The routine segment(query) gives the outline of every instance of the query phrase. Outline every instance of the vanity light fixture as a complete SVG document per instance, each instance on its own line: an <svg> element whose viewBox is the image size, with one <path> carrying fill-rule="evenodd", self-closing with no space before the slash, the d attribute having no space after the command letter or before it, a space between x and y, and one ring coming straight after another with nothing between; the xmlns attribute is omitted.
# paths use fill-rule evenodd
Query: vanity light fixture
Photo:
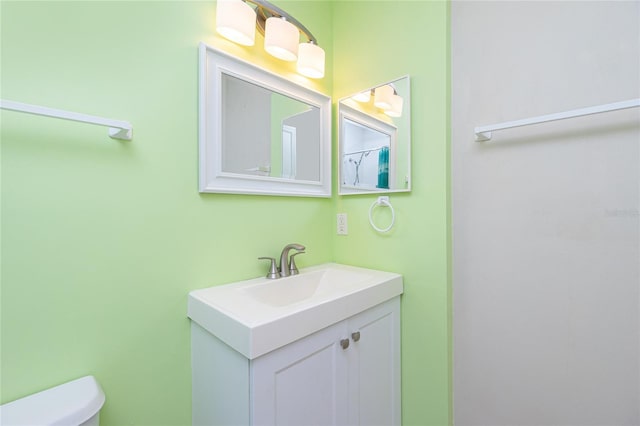
<svg viewBox="0 0 640 426"><path fill-rule="evenodd" d="M360 103L369 103L373 94L374 101L373 102L375 107L382 109L386 115L396 118L402 116L403 106L403 98L397 94L397 91L392 84L388 84L376 88L358 93L350 98Z"/></svg>
<svg viewBox="0 0 640 426"><path fill-rule="evenodd" d="M265 50L274 57L286 61L293 61L297 60L298 56L299 33L297 27L283 18L279 18L274 16L266 19L264 45Z"/></svg>
<svg viewBox="0 0 640 426"><path fill-rule="evenodd" d="M391 98L394 94L394 89L389 85L384 85L374 89L374 106L384 110L388 110L391 109L391 102L392 102Z"/></svg>
<svg viewBox="0 0 640 426"><path fill-rule="evenodd" d="M352 97L353 100L362 103L367 103L370 101L371 95L371 90L367 90L359 93L353 96Z"/></svg>
<svg viewBox="0 0 640 426"><path fill-rule="evenodd" d="M323 49L318 46L315 42L310 41L307 43L300 43L299 46L297 68L299 73L308 77L318 79L324 76L325 53Z"/></svg>
<svg viewBox="0 0 640 426"><path fill-rule="evenodd" d="M390 97L391 105L389 109L384 110L385 114L391 117L401 117L403 108L403 98L396 94L395 94Z"/></svg>
<svg viewBox="0 0 640 426"><path fill-rule="evenodd" d="M255 28L264 36L264 48L271 55L285 61L297 61L297 69L299 73L310 78L324 78L325 64L325 51L319 47L315 38L306 27L282 9L264 0L217 0L216 13L216 25L218 33L233 42L247 46L253 46L255 38ZM300 34L307 38L306 42L300 43Z"/></svg>
<svg viewBox="0 0 640 426"><path fill-rule="evenodd" d="M252 7L242 1L238 0L226 1L222 0L217 2L216 17L216 29L219 34L228 39L238 44L246 46L254 46L255 32L256 27L254 23L256 18L256 14Z"/></svg>

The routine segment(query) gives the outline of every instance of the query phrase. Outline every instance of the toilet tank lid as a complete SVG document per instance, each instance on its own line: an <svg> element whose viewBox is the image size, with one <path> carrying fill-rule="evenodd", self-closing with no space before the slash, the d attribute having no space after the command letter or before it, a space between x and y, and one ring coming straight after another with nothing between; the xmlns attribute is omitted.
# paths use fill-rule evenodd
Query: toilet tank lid
<svg viewBox="0 0 640 426"><path fill-rule="evenodd" d="M0 424L4 426L23 425L45 425L49 426L66 425L79 425L98 413L105 401L105 396L100 386L93 376L86 376L76 380L54 387L0 406Z"/></svg>

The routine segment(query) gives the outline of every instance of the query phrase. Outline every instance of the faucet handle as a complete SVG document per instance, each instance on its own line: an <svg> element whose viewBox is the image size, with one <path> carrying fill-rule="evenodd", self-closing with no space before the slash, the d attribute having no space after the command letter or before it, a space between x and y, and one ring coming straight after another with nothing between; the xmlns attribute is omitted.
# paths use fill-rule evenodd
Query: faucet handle
<svg viewBox="0 0 640 426"><path fill-rule="evenodd" d="M262 260L270 260L270 266L268 274L267 273L266 278L271 279L275 279L280 278L280 274L278 270L275 258L269 257L260 257L257 259Z"/></svg>
<svg viewBox="0 0 640 426"><path fill-rule="evenodd" d="M307 252L303 251L299 251L295 253L294 253L290 256L289 269L289 274L291 275L295 275L299 273L297 266L296 266L294 257L300 254L303 254Z"/></svg>

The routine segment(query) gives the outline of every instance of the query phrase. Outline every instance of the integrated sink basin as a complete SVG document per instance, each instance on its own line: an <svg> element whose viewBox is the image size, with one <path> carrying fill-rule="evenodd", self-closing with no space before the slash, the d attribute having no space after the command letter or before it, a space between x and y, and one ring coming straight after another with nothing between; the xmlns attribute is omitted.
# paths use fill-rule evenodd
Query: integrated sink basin
<svg viewBox="0 0 640 426"><path fill-rule="evenodd" d="M242 290L256 300L271 306L286 306L313 298L317 299L322 297L341 293L351 285L355 285L370 278L371 274L361 271L356 271L345 268L338 268L334 264L333 267L326 267L313 271L309 270L304 273L282 279L270 280L249 285Z"/></svg>
<svg viewBox="0 0 640 426"><path fill-rule="evenodd" d="M398 274L331 263L299 270L301 274L277 279L258 278L189 292L188 303L188 316L197 324L248 358L252 359L299 339L403 293L402 276Z"/></svg>

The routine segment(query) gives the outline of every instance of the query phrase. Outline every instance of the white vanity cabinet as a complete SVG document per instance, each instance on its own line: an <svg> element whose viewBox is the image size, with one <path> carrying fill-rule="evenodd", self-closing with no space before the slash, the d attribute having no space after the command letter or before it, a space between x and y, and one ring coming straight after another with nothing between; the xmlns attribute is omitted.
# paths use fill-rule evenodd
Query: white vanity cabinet
<svg viewBox="0 0 640 426"><path fill-rule="evenodd" d="M365 425L400 425L400 302L397 296L382 303L300 339L253 359L248 359L192 321L193 412L193 425Z"/></svg>

